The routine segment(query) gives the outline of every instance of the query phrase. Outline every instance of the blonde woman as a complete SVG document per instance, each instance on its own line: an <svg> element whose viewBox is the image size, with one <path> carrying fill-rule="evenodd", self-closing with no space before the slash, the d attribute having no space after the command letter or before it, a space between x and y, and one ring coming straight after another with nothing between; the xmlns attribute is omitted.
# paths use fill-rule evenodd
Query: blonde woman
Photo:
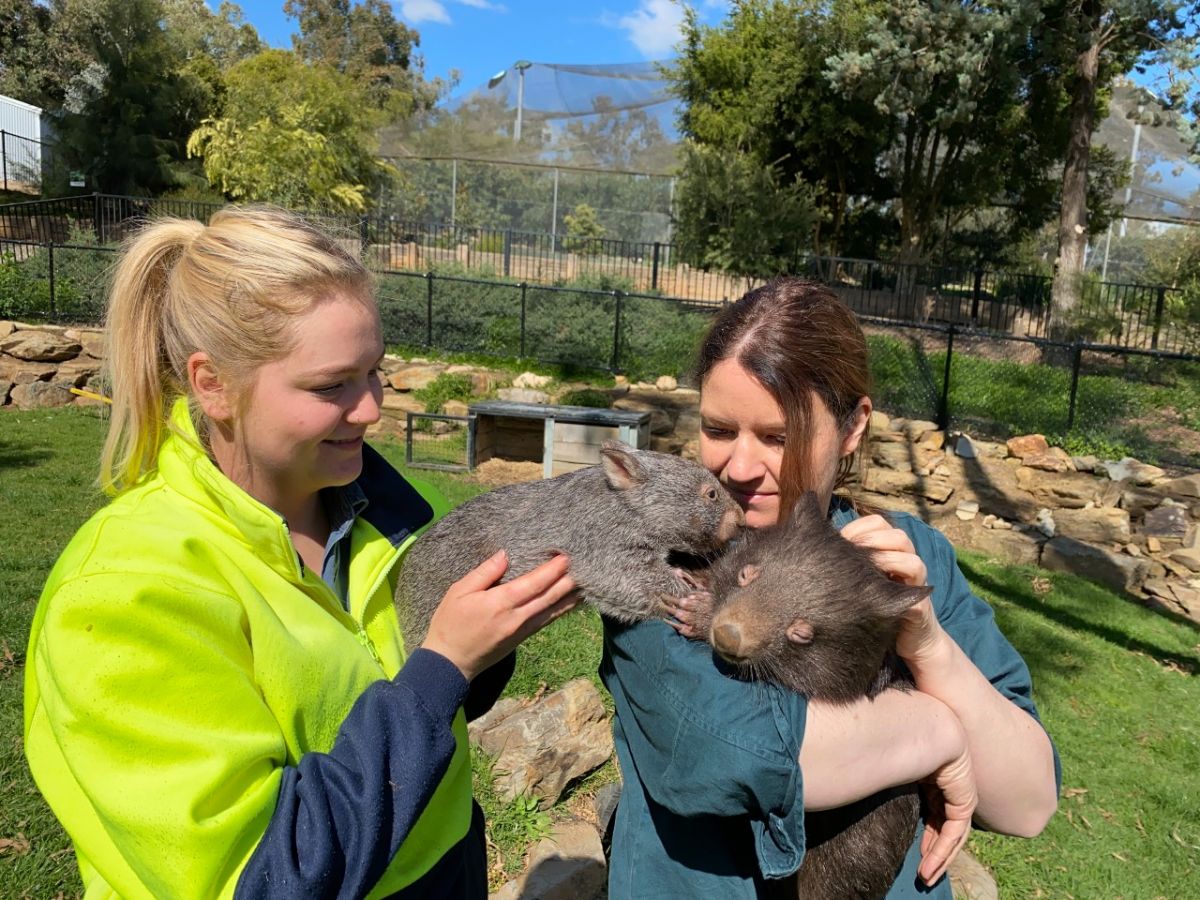
<svg viewBox="0 0 1200 900"><path fill-rule="evenodd" d="M113 407L99 478L115 498L79 530L49 576L33 622L26 683L25 748L35 780L74 843L87 897L484 897L487 882L481 815L472 800L464 705L486 709L506 682L515 645L573 605L565 557L499 587L506 563L502 555L477 568L448 592L421 647L405 648L391 600L396 571L411 540L445 508L441 497L404 479L362 440L380 414L382 336L369 273L337 243L287 213L263 209L228 209L208 224L167 219L144 229L128 245L117 267L107 316Z"/></svg>

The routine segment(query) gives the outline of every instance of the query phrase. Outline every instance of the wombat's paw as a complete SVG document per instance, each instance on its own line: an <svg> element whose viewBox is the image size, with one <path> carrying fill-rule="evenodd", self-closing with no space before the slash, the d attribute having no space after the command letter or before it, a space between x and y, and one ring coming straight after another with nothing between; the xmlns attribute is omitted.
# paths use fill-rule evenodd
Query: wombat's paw
<svg viewBox="0 0 1200 900"><path fill-rule="evenodd" d="M696 571L672 565L671 570L672 574L682 582L685 586L695 592L707 592L709 586L707 577L705 572Z"/></svg>
<svg viewBox="0 0 1200 900"><path fill-rule="evenodd" d="M707 641L709 636L715 602L712 594L704 590L699 590L685 595L661 598L659 606L666 621L678 632L689 639Z"/></svg>

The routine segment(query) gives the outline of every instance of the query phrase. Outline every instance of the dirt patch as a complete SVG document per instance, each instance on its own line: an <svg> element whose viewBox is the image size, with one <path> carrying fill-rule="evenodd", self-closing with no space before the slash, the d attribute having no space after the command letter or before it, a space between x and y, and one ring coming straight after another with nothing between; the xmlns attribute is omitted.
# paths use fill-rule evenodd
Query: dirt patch
<svg viewBox="0 0 1200 900"><path fill-rule="evenodd" d="M471 481L493 487L542 479L543 465L539 461L517 461L494 458L477 465L470 477Z"/></svg>

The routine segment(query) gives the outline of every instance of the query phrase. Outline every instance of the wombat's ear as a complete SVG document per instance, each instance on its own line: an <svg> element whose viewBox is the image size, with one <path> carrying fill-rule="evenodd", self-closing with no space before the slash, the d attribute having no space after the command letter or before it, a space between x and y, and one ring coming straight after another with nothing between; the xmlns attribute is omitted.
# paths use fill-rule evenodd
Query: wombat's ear
<svg viewBox="0 0 1200 900"><path fill-rule="evenodd" d="M617 441L605 441L601 448L601 462L606 479L611 487L618 490L625 490L645 482L647 477L645 468L636 456L636 451L625 444Z"/></svg>
<svg viewBox="0 0 1200 900"><path fill-rule="evenodd" d="M890 581L883 584L885 595L880 599L881 611L888 615L898 616L914 605L932 594L933 589L930 585L914 587Z"/></svg>
<svg viewBox="0 0 1200 900"><path fill-rule="evenodd" d="M795 503L791 512L790 519L793 526L801 526L815 522L824 521L825 513L820 509L816 494L812 491L805 491Z"/></svg>

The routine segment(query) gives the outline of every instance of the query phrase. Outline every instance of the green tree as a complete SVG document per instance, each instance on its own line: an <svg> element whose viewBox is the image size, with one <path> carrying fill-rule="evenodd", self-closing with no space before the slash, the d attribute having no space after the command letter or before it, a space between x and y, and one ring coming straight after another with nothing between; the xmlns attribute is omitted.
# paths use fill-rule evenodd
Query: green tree
<svg viewBox="0 0 1200 900"><path fill-rule="evenodd" d="M564 217L567 235L564 245L568 251L589 254L598 254L602 251L598 240L604 237L605 230L598 220L594 208L582 202Z"/></svg>
<svg viewBox="0 0 1200 900"><path fill-rule="evenodd" d="M1194 127L1200 101L1187 95L1191 80L1182 76L1195 70L1200 36L1200 6L1192 0L1054 0L1045 4L1046 28L1042 35L1048 67L1057 71L1065 100L1066 147L1063 159L1057 266L1052 291L1052 333L1068 335L1080 304L1082 270L1088 234L1094 230L1089 223L1088 189L1093 135L1103 115L1106 88L1117 75L1156 64L1167 74L1163 94L1169 105L1186 109L1190 103L1191 120L1184 118L1184 129L1196 148L1200 143Z"/></svg>
<svg viewBox="0 0 1200 900"><path fill-rule="evenodd" d="M91 188L114 193L157 193L178 184L184 167L186 137L206 113L209 100L205 87L182 71L182 60L165 30L160 0L68 0L53 9L66 47L71 47L80 68L67 86L56 126L59 153L70 168L85 172Z"/></svg>
<svg viewBox="0 0 1200 900"><path fill-rule="evenodd" d="M289 51L268 50L233 66L227 74L224 116L205 119L188 140L188 154L202 158L204 171L211 184L235 199L269 201L295 207L355 211L365 210L372 195L390 175L390 169L375 158L375 129L378 117L356 82L326 66L305 63Z"/></svg>
<svg viewBox="0 0 1200 900"><path fill-rule="evenodd" d="M747 154L692 144L686 147L684 172L676 191L677 229L675 243L684 260L704 268L714 268L750 277L763 277L790 271L805 236L811 232L820 214L816 190L794 175L790 182L778 167L761 165Z"/></svg>
<svg viewBox="0 0 1200 900"><path fill-rule="evenodd" d="M299 32L292 37L294 51L304 62L327 65L360 84L372 105L387 112L390 119L406 118L416 110L432 106L441 90L441 82L427 83L422 78L420 58L417 54L419 34L395 19L390 4L381 0L363 0L354 4L349 0L284 0L284 13L297 21Z"/></svg>

